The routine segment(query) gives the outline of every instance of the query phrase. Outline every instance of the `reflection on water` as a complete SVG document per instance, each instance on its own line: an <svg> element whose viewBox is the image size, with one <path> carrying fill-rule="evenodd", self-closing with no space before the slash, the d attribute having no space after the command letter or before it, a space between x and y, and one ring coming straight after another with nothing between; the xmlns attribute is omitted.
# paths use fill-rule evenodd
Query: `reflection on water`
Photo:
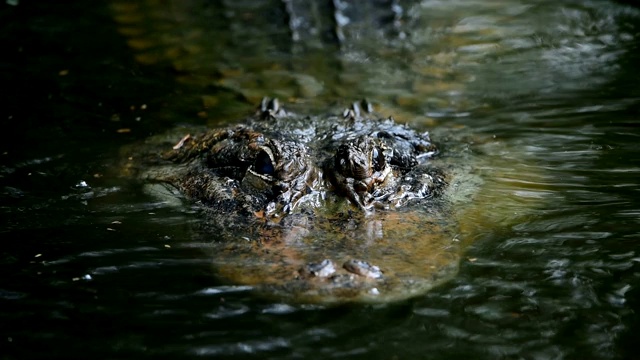
<svg viewBox="0 0 640 360"><path fill-rule="evenodd" d="M616 3L581 1L560 2L474 1L373 2L365 9L338 1L331 6L293 1L195 1L141 1L135 4L114 1L106 8L71 3L64 14L44 3L2 8L3 26L20 36L7 39L9 53L2 64L7 83L17 90L9 99L30 100L29 106L8 105L3 111L22 130L4 145L0 170L3 247L1 252L0 319L4 325L0 339L8 358L87 355L100 357L193 356L296 358L354 357L443 358L631 358L640 321L634 311L638 305L640 220L636 123L638 119L638 9ZM245 287L218 282L193 230L200 219L188 203L172 207L145 193L136 185L108 175L120 146L176 123L215 123L242 114L264 94L289 99L299 109L320 109L365 97L396 118L430 130L454 160L473 154L473 170L487 182L471 206L460 211L462 232L470 237L458 277L414 300L377 307L360 306L329 308L260 299ZM469 135L464 142L450 142L459 131ZM110 31L112 15L121 38ZM85 18L73 18L74 11L84 11ZM112 45L105 49L97 45L102 40ZM24 87L24 79L40 86ZM134 56L142 66L125 60Z"/></svg>
<svg viewBox="0 0 640 360"><path fill-rule="evenodd" d="M616 78L636 40L634 23L638 14L637 9L604 2L573 2L560 6L554 1L538 1L527 4L509 1L463 1L452 4L436 1L406 2L398 1L380 2L363 6L341 2L336 6L290 0L285 8L277 1L255 2L222 2L219 7L196 1L171 3L171 7L157 7L115 2L112 7L121 23L119 31L127 36L141 61L166 64L179 71L179 80L209 88L213 85L223 92L204 99L205 107L215 107L226 92L238 93L256 103L266 94L283 98L300 98L307 102L316 97L337 100L365 96L421 114L459 116L497 101L509 104L515 97L553 98L604 86ZM289 31L287 20L298 25ZM159 23L153 18L170 19Z"/></svg>

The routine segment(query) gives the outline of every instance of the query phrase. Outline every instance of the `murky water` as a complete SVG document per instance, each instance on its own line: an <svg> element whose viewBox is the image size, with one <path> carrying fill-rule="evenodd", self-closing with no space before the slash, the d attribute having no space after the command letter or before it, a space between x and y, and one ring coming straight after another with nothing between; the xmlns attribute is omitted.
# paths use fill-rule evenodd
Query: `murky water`
<svg viewBox="0 0 640 360"><path fill-rule="evenodd" d="M30 4L2 5L4 55L0 62L6 92L2 109L6 124L0 165L2 245L0 260L0 354L5 358L93 357L98 358L150 357L295 358L480 358L493 359L634 358L640 294L640 228L638 135L640 10L614 2L548 1L373 2L365 8L296 2L202 1L177 2ZM487 184L464 213L462 232L468 236L458 275L421 297L386 305L327 307L267 299L217 279L198 229L198 211L187 204L169 204L144 192L138 184L113 175L121 147L183 123L213 125L232 121L247 112L262 95L277 95L298 109L336 109L364 96L375 102L381 112L431 131L445 149L454 153L475 150L474 170ZM446 143L461 132L473 135L466 143Z"/></svg>

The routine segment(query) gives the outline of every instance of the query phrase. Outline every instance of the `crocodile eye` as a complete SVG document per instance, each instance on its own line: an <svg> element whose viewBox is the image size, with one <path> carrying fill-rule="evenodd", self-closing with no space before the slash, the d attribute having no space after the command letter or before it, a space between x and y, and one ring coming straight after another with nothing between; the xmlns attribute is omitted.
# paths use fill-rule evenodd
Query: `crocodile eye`
<svg viewBox="0 0 640 360"><path fill-rule="evenodd" d="M377 146L373 148L372 153L372 159L374 171L380 171L386 166L386 162L382 149Z"/></svg>
<svg viewBox="0 0 640 360"><path fill-rule="evenodd" d="M335 166L340 172L344 172L348 171L348 167L349 163L347 159L348 157L348 147L345 145L340 145L336 153L335 158Z"/></svg>
<svg viewBox="0 0 640 360"><path fill-rule="evenodd" d="M270 154L265 150L261 150L258 154L254 163L254 171L259 174L272 176L274 174L275 170Z"/></svg>

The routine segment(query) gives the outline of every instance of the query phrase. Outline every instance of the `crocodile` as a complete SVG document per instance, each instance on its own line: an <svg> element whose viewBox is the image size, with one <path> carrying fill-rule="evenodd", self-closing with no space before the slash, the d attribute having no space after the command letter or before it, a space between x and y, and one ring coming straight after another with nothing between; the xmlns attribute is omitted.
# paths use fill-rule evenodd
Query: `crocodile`
<svg viewBox="0 0 640 360"><path fill-rule="evenodd" d="M204 214L203 233L217 235L210 243L216 270L222 278L234 284L249 285L265 293L298 301L327 303L340 302L378 302L402 299L421 294L455 274L458 264L459 250L455 237L455 230L443 196L448 190L449 177L446 167L436 165L439 151L427 132L419 132L388 117L377 116L367 101L356 102L340 113L329 115L302 115L285 110L276 99L265 98L253 115L230 127L211 129L184 129L148 139L144 144L127 148L125 168L127 175L182 195L188 201L197 204Z"/></svg>
<svg viewBox="0 0 640 360"><path fill-rule="evenodd" d="M238 129L198 130L181 128L133 148L129 170L148 183L168 184L207 211L204 234L218 234L211 246L216 269L232 283L247 284L284 297L316 302L402 299L424 291L456 273L461 242L478 239L489 227L509 226L544 197L530 196L520 188L538 186L541 167L532 163L526 146L519 146L510 131L494 134L506 114L530 117L531 104L556 104L557 94L580 95L584 88L600 88L619 76L619 61L625 62L625 51L617 51L634 41L628 19L637 17L637 11L617 2L585 2L569 6L549 0L524 5L517 1L480 2L476 1L446 2L389 0L369 2L280 0L258 1L146 0L137 2L110 0L118 31L126 38L136 60L150 69L168 69L179 85L173 102L153 116L182 121L185 109L218 125L236 119L236 109L258 102L264 94L305 103L303 110L293 114L268 101ZM474 125L468 142L441 135L438 149L424 136L387 118L392 113L396 119L434 128L433 132ZM386 117L376 118L363 105L327 117L324 106L355 96L376 100ZM477 141L483 134L492 133L494 139ZM514 83L514 75L530 75ZM385 127L407 132L386 131Z"/></svg>

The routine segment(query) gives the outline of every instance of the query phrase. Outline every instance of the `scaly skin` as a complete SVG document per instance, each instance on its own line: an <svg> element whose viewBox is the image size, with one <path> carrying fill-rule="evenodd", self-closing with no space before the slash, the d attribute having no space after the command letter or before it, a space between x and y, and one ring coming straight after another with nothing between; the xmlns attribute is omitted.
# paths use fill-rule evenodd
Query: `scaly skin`
<svg viewBox="0 0 640 360"><path fill-rule="evenodd" d="M376 119L355 104L340 116L302 116L285 112L275 100L265 99L256 113L241 124L230 128L209 130L196 135L176 136L174 145L132 149L142 161L128 164L129 175L175 187L189 199L201 204L207 220L203 233L218 234L221 240L212 243L216 267L221 276L235 283L253 285L269 293L299 301L319 302L386 301L404 298L426 291L456 271L457 254L446 210L438 196L448 187L445 172L433 166L430 161L438 152L426 133L419 133L390 119Z"/></svg>

